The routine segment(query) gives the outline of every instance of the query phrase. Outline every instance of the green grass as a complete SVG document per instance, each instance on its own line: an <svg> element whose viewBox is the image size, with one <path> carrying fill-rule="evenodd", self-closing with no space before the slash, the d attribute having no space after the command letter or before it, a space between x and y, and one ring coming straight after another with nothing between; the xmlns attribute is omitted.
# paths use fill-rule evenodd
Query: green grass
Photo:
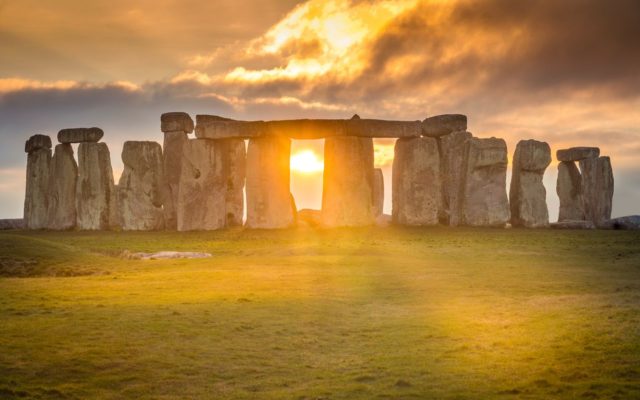
<svg viewBox="0 0 640 400"><path fill-rule="evenodd" d="M625 399L640 398L640 233L612 231L546 231L469 229L388 229L300 230L270 232L238 230L200 233L88 233L16 232L0 233L0 296L0 398L205 399L426 399ZM211 259L141 261L118 258L124 250L146 252L160 250L208 251L214 255Z"/></svg>

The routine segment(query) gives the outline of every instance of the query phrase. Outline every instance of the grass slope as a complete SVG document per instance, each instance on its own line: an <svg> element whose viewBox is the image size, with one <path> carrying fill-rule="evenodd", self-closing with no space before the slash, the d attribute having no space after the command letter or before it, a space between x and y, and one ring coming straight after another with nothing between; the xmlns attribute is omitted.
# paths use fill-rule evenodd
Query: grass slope
<svg viewBox="0 0 640 400"><path fill-rule="evenodd" d="M220 399L322 399L387 398L489 399L588 398L627 399L640 397L640 234L632 232L390 228L372 229L207 232L203 233L80 233L22 232L0 233L0 258L6 275L17 275L19 261L28 264L30 278L0 277L0 398L155 399L209 398ZM215 257L202 260L124 260L117 257L124 251L184 250L212 252Z"/></svg>

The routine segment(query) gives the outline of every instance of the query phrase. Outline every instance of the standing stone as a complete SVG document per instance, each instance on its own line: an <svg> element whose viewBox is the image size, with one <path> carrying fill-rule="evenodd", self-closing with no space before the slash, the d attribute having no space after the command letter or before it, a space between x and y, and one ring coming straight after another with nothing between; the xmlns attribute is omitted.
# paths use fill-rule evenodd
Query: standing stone
<svg viewBox="0 0 640 400"><path fill-rule="evenodd" d="M558 163L558 175L556 188L556 192L559 198L559 212L558 221L577 221L584 220L585 216L582 189L582 177L578 168L574 162L570 161L566 161Z"/></svg>
<svg viewBox="0 0 640 400"><path fill-rule="evenodd" d="M188 139L188 134L192 132L194 128L193 119L186 113L180 112L162 113L161 120L161 129L164 133L163 162L165 177L167 188L164 203L165 225L167 229L173 230L177 229L177 213L176 206L178 198L178 190L181 173L181 167L183 148Z"/></svg>
<svg viewBox="0 0 640 400"><path fill-rule="evenodd" d="M159 143L147 141L128 141L123 144L122 157L124 168L118 184L118 208L121 226L123 230L159 230L164 228L164 222L163 201L165 197L166 184L164 178L163 168L162 149Z"/></svg>
<svg viewBox="0 0 640 400"><path fill-rule="evenodd" d="M373 225L375 221L374 208L374 161L373 140L369 138L347 136L329 138L325 139L322 208L322 225L328 227Z"/></svg>
<svg viewBox="0 0 640 400"><path fill-rule="evenodd" d="M510 218L509 204L506 191L507 147L504 139L492 138L486 139L472 138L466 142L464 175L461 194L459 198L462 214L461 223L466 225L473 226L504 227Z"/></svg>
<svg viewBox="0 0 640 400"><path fill-rule="evenodd" d="M376 217L380 216L383 212L384 200L384 179L382 169L378 168L374 168L373 193L373 198L374 216Z"/></svg>
<svg viewBox="0 0 640 400"><path fill-rule="evenodd" d="M114 183L109 150L105 143L86 143L80 143L78 150L78 178L76 188L76 198L77 228L83 230L105 230L116 225L117 221L116 194Z"/></svg>
<svg viewBox="0 0 640 400"><path fill-rule="evenodd" d="M551 160L551 150L547 143L534 140L523 140L518 143L514 155L510 192L511 222L513 226L519 226L531 228L549 227L548 207L546 201L546 192L543 182L543 175Z"/></svg>
<svg viewBox="0 0 640 400"><path fill-rule="evenodd" d="M27 159L27 167L26 186L24 208L24 224L27 229L39 229L46 228L48 223L48 201L49 195L48 190L51 156L51 139L45 135L33 135L25 144L25 150L28 154Z"/></svg>
<svg viewBox="0 0 640 400"><path fill-rule="evenodd" d="M398 139L395 144L393 165L392 202L392 219L394 223L405 225L434 225L438 223L442 205L442 186L440 178L440 161L437 140L433 138L425 137L421 138Z"/></svg>
<svg viewBox="0 0 640 400"><path fill-rule="evenodd" d="M610 161L609 157L600 157L596 158L586 158L580 161L580 167L582 175L582 185L586 220L592 221L597 226L610 219L612 210L612 201L614 189L614 180Z"/></svg>
<svg viewBox="0 0 640 400"><path fill-rule="evenodd" d="M242 189L244 180L245 147L243 139L228 139L220 140L194 139L186 142L183 148L182 163L177 202L177 229L181 231L202 230L215 230L230 226L241 224L243 207Z"/></svg>
<svg viewBox="0 0 640 400"><path fill-rule="evenodd" d="M76 224L76 188L78 172L77 164L74 158L73 147L69 144L60 144L55 147L54 153L51 163L48 188L49 199L48 208L48 228L54 230L64 230L74 228Z"/></svg>
<svg viewBox="0 0 640 400"><path fill-rule="evenodd" d="M250 138L247 153L246 181L247 215L246 226L250 228L263 229L270 229L285 228L295 224L296 212L292 196L290 192L290 155L291 139L280 136Z"/></svg>
<svg viewBox="0 0 640 400"><path fill-rule="evenodd" d="M458 131L438 138L440 157L441 180L442 190L442 211L440 217L440 222L445 225L456 226L460 223L460 215L461 217L459 196L461 192L461 187L464 175L463 170L465 162L465 151L466 141L472 137L471 133L464 131Z"/></svg>

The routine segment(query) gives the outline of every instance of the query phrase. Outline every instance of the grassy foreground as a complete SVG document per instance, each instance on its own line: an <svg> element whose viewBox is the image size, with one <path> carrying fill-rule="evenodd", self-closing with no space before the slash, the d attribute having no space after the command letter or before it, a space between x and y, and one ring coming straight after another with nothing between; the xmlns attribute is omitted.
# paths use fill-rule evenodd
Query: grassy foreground
<svg viewBox="0 0 640 400"><path fill-rule="evenodd" d="M622 399L640 398L640 233L612 231L555 231L377 228L373 229L205 232L201 233L88 233L14 232L0 233L0 351L0 398L207 399L377 399L433 398L438 399L547 399L551 398ZM214 258L199 260L129 261L118 256L124 251L182 250L211 252Z"/></svg>

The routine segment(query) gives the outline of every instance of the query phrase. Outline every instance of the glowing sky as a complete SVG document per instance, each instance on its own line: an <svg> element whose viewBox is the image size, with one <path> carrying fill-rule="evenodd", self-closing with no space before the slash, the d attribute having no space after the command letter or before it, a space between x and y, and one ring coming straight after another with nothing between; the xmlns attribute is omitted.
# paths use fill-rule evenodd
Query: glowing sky
<svg viewBox="0 0 640 400"><path fill-rule="evenodd" d="M207 1L185 0L95 0L87 3L74 0L6 0L0 4L0 218L21 216L24 191L24 139L35 133L55 134L61 127L101 126L109 145L116 175L123 167L119 156L124 139L161 141L159 114L168 111L214 114L240 119L347 118L357 112L361 117L415 120L442 113L463 113L469 115L469 131L480 137L496 136L505 138L512 153L518 140L531 138L548 141L553 150L570 145L595 145L612 158L616 183L614 215L640 213L640 30L640 3L635 0L551 0L529 1L497 0L404 0L384 1L348 0L227 0ZM312 170L293 173L292 190L300 207L316 207L320 204L322 141L294 142L294 165L311 165ZM383 168L389 189L393 140L377 140L376 163ZM544 176L552 219L557 215L555 161ZM388 190L386 210L390 207Z"/></svg>

